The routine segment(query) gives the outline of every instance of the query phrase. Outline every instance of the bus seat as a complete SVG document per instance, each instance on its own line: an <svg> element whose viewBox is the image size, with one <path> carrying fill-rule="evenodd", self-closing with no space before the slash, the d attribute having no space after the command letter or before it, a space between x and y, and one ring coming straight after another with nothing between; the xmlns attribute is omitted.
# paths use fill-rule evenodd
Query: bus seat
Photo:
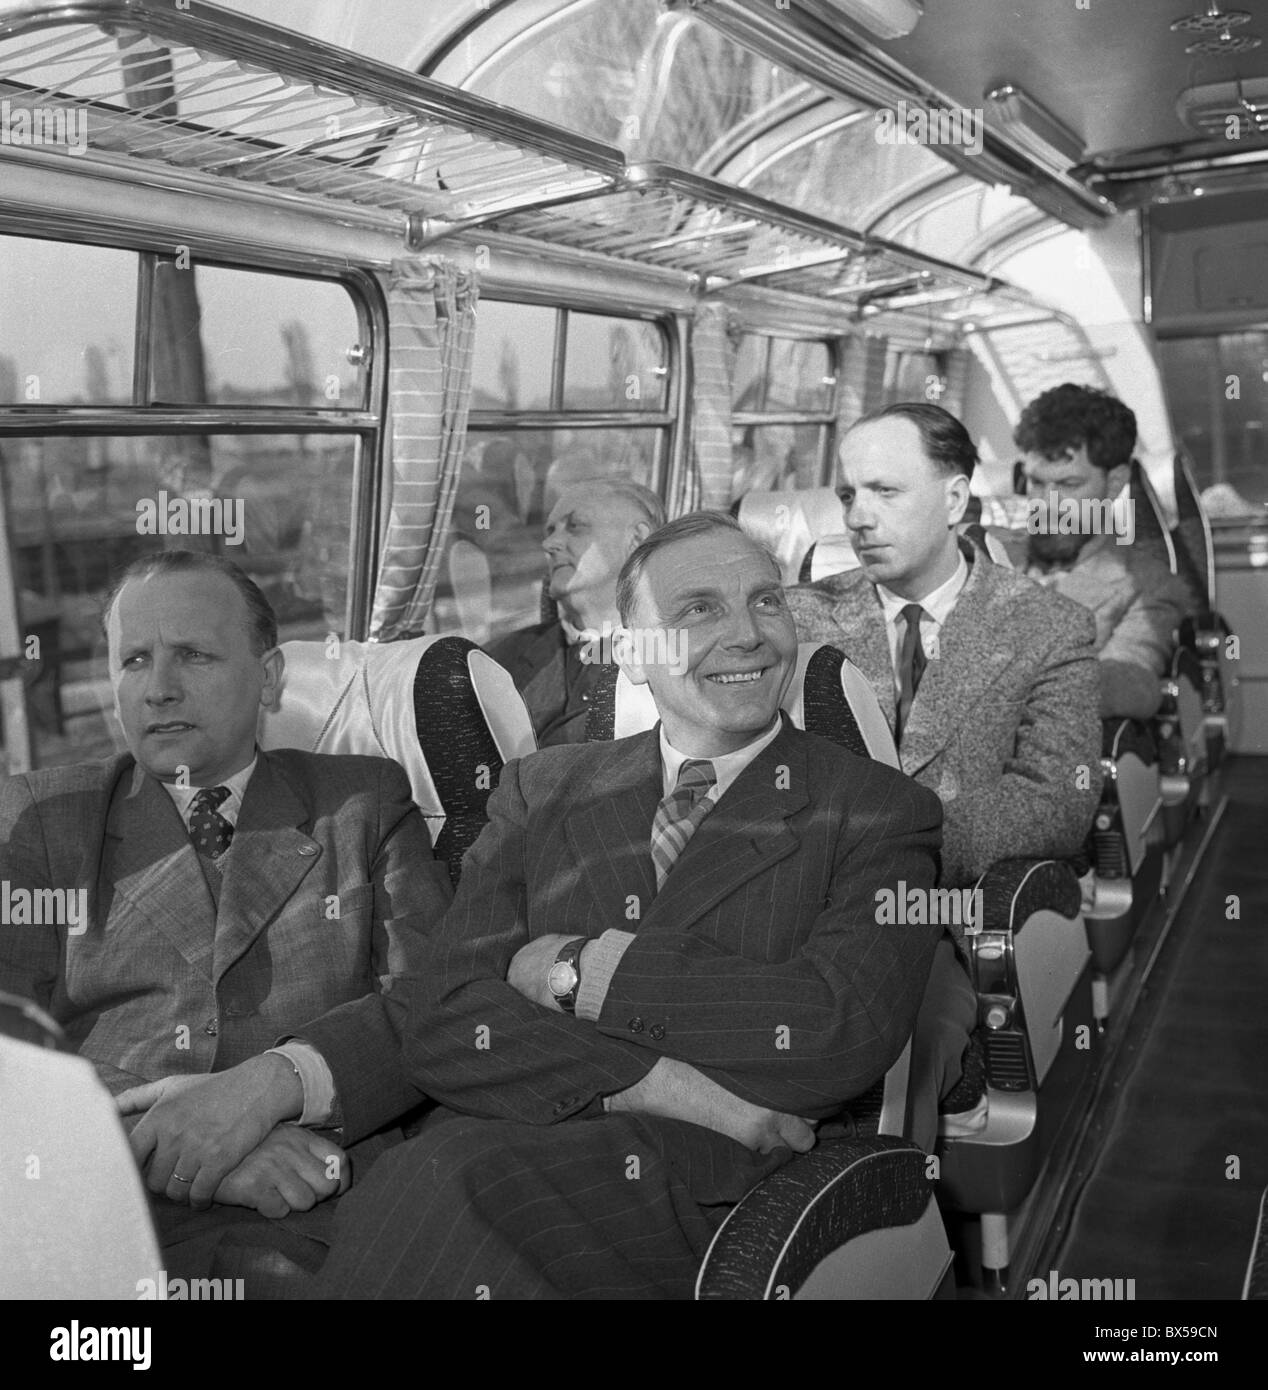
<svg viewBox="0 0 1268 1390"><path fill-rule="evenodd" d="M1268 1188L1261 1195L1256 1226L1242 1292L1242 1301L1268 1301Z"/></svg>
<svg viewBox="0 0 1268 1390"><path fill-rule="evenodd" d="M1104 773L1101 798L1089 841L1094 871L1094 900L1084 916L1094 967L1094 1011L1098 1026L1104 1028L1109 1016L1109 979L1126 955L1136 929L1158 895L1161 883L1164 842L1163 800L1157 748L1151 729L1141 721L1126 719L1103 720L1102 769Z"/></svg>
<svg viewBox="0 0 1268 1390"><path fill-rule="evenodd" d="M749 491L740 500L736 516L745 530L771 547L778 558L784 584L797 583L806 551L820 536L840 534L842 524L842 507L834 488L816 488L797 491Z"/></svg>
<svg viewBox="0 0 1268 1390"><path fill-rule="evenodd" d="M802 559L798 575L798 584L812 583L837 574L859 569L860 563L848 533L823 535L809 547Z"/></svg>
<svg viewBox="0 0 1268 1390"><path fill-rule="evenodd" d="M492 581L489 560L483 551L471 541L457 536L449 547L447 565L452 594L462 635L480 646L488 641L492 623Z"/></svg>
<svg viewBox="0 0 1268 1390"><path fill-rule="evenodd" d="M985 1128L969 1134L944 1136L939 1145L941 1168L940 1197L949 1207L980 1216L982 1239L981 1270L984 1287L995 1293L1007 1289L1011 1253L1009 1218L1022 1205L1036 1181L1046 1155L1088 1079L1094 1060L1089 1044L1093 1036L1090 953L1080 916L1081 891L1071 866L1062 862L1016 859L995 863L978 883L982 906L980 930L968 938L979 1005L979 1034L984 1044L988 1104Z"/></svg>
<svg viewBox="0 0 1268 1390"><path fill-rule="evenodd" d="M0 1109L4 1113L6 1160L0 1168L0 1299L137 1300L149 1280L156 1291L162 1266L146 1195L112 1099L88 1061L60 1050L60 1029L33 1002L0 993Z"/></svg>
<svg viewBox="0 0 1268 1390"><path fill-rule="evenodd" d="M486 823L485 805L506 761L536 750L531 721L508 673L467 639L454 636L432 636L385 644L350 642L289 642L282 645L287 665L276 707L261 714L260 743L265 748L292 747L315 752L367 754L395 759L406 771L415 800L426 819L437 856L445 860L456 883L463 854Z"/></svg>
<svg viewBox="0 0 1268 1390"><path fill-rule="evenodd" d="M1180 645L1173 654L1170 671L1162 682L1162 703L1155 718L1163 803L1163 821L1167 847L1173 847L1182 839L1190 817L1203 799L1207 766L1206 726L1201 694L1203 675L1200 662L1192 650Z"/></svg>

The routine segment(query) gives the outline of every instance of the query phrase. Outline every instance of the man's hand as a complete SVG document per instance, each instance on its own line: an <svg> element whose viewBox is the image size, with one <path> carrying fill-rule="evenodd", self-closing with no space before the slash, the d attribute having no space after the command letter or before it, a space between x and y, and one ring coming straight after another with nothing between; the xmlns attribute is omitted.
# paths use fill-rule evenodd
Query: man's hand
<svg viewBox="0 0 1268 1390"><path fill-rule="evenodd" d="M214 1193L215 1203L248 1207L271 1219L280 1219L295 1211L306 1211L322 1201L345 1192L351 1182L351 1165L342 1150L331 1141L303 1127L288 1123L275 1127L255 1150L224 1178Z"/></svg>
<svg viewBox="0 0 1268 1390"><path fill-rule="evenodd" d="M631 1111L684 1120L714 1130L757 1152L767 1153L782 1145L799 1152L808 1152L817 1141L812 1121L757 1106L734 1095L686 1063L663 1057L639 1083L609 1098L610 1112Z"/></svg>
<svg viewBox="0 0 1268 1390"><path fill-rule="evenodd" d="M577 933L570 934L551 934L533 939L520 948L512 959L507 975L507 982L529 1000L558 1012L563 1012L548 987L547 980L551 968L564 944L576 939Z"/></svg>
<svg viewBox="0 0 1268 1390"><path fill-rule="evenodd" d="M210 1205L220 1184L282 1121L299 1117L303 1108L302 1086L289 1062L279 1055L260 1055L228 1071L204 1076L173 1076L123 1092L115 1098L121 1115L146 1112L130 1134L130 1145L139 1167L149 1162L146 1185L153 1193L165 1193L171 1200L203 1210Z"/></svg>

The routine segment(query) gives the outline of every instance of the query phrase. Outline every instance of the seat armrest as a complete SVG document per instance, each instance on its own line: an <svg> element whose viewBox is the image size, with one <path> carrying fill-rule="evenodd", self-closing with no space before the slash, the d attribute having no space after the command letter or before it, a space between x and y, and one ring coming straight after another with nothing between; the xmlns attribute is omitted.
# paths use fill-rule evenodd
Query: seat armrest
<svg viewBox="0 0 1268 1390"><path fill-rule="evenodd" d="M1158 750L1153 731L1145 721L1124 717L1113 717L1102 720L1102 756L1116 759L1132 753L1148 766L1158 762Z"/></svg>
<svg viewBox="0 0 1268 1390"><path fill-rule="evenodd" d="M1015 858L997 861L979 879L975 887L981 894L981 918L978 924L979 932L1005 932L1016 935L1035 913L1044 910L1069 918L1078 916L1082 896L1078 879L1068 862L1049 859Z"/></svg>
<svg viewBox="0 0 1268 1390"><path fill-rule="evenodd" d="M745 1299L761 1300L791 1297L824 1259L852 1239L883 1228L912 1225L925 1213L934 1187L927 1173L928 1155L905 1139L878 1137L824 1141L809 1153L798 1156L752 1189L730 1212L711 1242L697 1279L697 1300Z"/></svg>

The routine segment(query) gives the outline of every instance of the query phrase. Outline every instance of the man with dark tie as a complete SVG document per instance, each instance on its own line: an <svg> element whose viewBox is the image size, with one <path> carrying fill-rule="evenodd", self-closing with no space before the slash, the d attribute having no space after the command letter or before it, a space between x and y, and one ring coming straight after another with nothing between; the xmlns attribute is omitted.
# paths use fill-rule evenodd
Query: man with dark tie
<svg viewBox="0 0 1268 1390"><path fill-rule="evenodd" d="M577 481L560 494L546 521L542 543L548 566L548 593L559 611L554 619L510 634L490 644L486 651L510 673L529 710L539 747L585 741L590 699L600 675L609 644L596 641L617 627L616 584L618 572L633 549L665 520L664 504L652 490L623 478L600 478Z"/></svg>
<svg viewBox="0 0 1268 1390"><path fill-rule="evenodd" d="M112 686L129 751L106 761L10 777L0 787L0 880L82 909L4 930L0 938L0 989L35 1000L62 1026L71 1048L92 1062L131 1124L131 1144L153 1194L160 1236L208 1254L223 1224L306 1211L348 1186L350 1171L343 1152L421 1101L405 1073L385 1000L396 974L409 968L450 901L447 874L437 862L402 769L387 760L257 749L259 709L273 700L284 670L273 612L257 586L232 563L205 553L166 550L134 562L111 591L104 614Z"/></svg>
<svg viewBox="0 0 1268 1390"><path fill-rule="evenodd" d="M655 531L624 564L618 586L625 670L651 690L661 721L653 731L612 742L548 749L508 765L489 804L490 823L467 856L455 903L410 982L404 1048L413 1078L443 1104L415 1139L386 1155L342 1203L336 1242L319 1284L324 1297L689 1298L700 1259L727 1210L762 1176L815 1144L817 1127L882 1076L906 1044L924 988L937 929L878 924L878 891L932 888L940 818L936 798L894 771L792 727L779 705L795 667L797 644L773 557L724 513L697 513Z"/></svg>
<svg viewBox="0 0 1268 1390"><path fill-rule="evenodd" d="M864 417L847 431L840 448L842 502L861 568L789 591L789 604L800 638L837 645L865 673L893 730L903 771L938 794L945 814L940 884L954 888L971 886L993 862L1010 857L1071 857L1082 849L1097 805L1100 777L1094 625L1085 610L1006 567L994 565L957 536L978 454L963 424L938 405L901 402ZM940 945L917 1037L935 1045L939 1090L944 1096L959 1078L959 1054L976 1019L970 984L948 938Z"/></svg>

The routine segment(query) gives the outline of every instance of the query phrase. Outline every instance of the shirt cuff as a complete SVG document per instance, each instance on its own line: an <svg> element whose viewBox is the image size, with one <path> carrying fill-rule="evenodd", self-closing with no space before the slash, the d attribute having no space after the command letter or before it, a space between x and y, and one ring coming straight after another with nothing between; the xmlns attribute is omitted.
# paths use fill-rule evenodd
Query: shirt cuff
<svg viewBox="0 0 1268 1390"><path fill-rule="evenodd" d="M304 1099L303 1111L297 1123L306 1126L323 1126L330 1120L334 1109L335 1093L333 1076L328 1065L318 1050L310 1044L297 1041L291 1041L266 1051L284 1057L294 1068L300 1080Z"/></svg>
<svg viewBox="0 0 1268 1390"><path fill-rule="evenodd" d="M612 978L634 937L633 933L611 929L604 932L585 947L585 957L575 1010L576 1016L588 1021L596 1021L600 1016Z"/></svg>

